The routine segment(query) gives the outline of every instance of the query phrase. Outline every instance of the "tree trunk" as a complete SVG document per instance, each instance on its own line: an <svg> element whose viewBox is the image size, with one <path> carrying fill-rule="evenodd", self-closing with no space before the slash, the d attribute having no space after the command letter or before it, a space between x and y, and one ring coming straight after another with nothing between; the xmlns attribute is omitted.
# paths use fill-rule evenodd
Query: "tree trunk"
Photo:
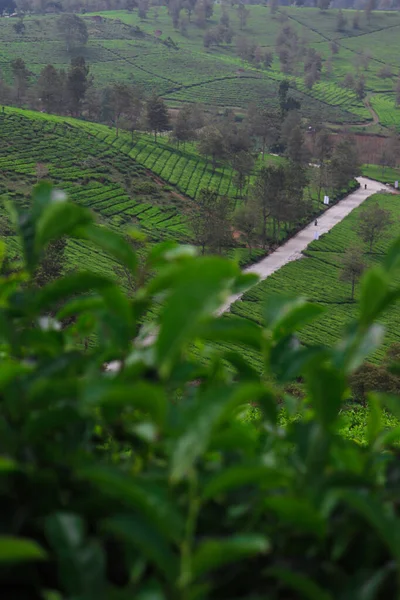
<svg viewBox="0 0 400 600"><path fill-rule="evenodd" d="M355 278L353 275L352 282L352 286L351 299L353 302L354 298L355 282Z"/></svg>
<svg viewBox="0 0 400 600"><path fill-rule="evenodd" d="M266 244L266 230L267 216L266 211L264 206L263 209L263 214L262 233L262 237L263 247L265 250Z"/></svg>

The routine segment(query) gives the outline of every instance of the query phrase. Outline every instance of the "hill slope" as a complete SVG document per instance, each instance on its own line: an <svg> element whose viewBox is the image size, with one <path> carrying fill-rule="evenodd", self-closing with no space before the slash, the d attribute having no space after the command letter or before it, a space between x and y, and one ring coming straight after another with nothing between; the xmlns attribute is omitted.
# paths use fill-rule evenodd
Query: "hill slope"
<svg viewBox="0 0 400 600"><path fill-rule="evenodd" d="M369 24L362 13L358 17L358 28L353 28L355 11L344 11L346 24L341 31L337 31L337 10L322 12L317 9L287 7L273 16L265 6L250 6L250 15L243 29L239 29L237 12L235 8L228 9L229 20L235 32L233 43L203 48L203 37L206 30L217 27L221 14L221 7L217 5L204 30L189 22L186 33L174 29L166 7L151 9L145 19L140 19L135 11L109 11L92 15L82 15L89 29L89 41L86 47L73 51L85 56L90 65L96 84L101 87L114 81L125 81L139 84L149 92L154 91L162 95L172 104L197 101L209 105L245 109L250 101L275 105L278 85L283 78L276 55L270 68L261 70L237 57L236 44L242 38L248 38L263 50L274 50L277 36L282 27L290 25L308 49L313 48L321 54L325 62L330 58L331 74L324 67L321 80L310 91L304 84L303 64L299 63L290 77L297 97L301 100L306 115L313 119L317 117L334 123L352 123L372 121L372 114L354 92L339 85L348 72L364 76L371 104L383 125L391 126L399 124L400 110L395 108L393 87L396 79L400 48L397 41L400 30L400 15L396 12L385 13L381 11L373 13ZM0 19L0 59L5 78L11 80L10 61L18 57L24 58L35 76L48 62L65 69L71 57L56 28L56 15L25 17L25 34L15 34L12 19ZM334 39L337 44L339 53L331 55L331 43ZM378 76L385 65L389 71L386 77ZM162 43L169 37L173 39L174 45Z"/></svg>

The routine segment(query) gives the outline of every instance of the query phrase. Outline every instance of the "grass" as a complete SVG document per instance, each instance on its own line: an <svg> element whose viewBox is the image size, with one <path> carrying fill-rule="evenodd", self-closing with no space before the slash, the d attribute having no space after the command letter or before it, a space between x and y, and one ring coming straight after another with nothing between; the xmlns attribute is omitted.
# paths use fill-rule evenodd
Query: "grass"
<svg viewBox="0 0 400 600"><path fill-rule="evenodd" d="M277 86L283 77L276 57L270 69L258 69L236 57L235 43L205 49L203 45L204 31L191 22L185 35L174 29L166 7L150 8L146 19L140 19L136 11L108 11L95 14L103 16L103 23L94 22L90 14L82 15L88 26L90 38L87 47L73 51L84 55L90 66L97 85L103 86L117 80L139 84L148 92L155 91L164 96L170 104L175 106L185 102L201 102L207 105L245 109L250 101L276 106ZM377 113L382 124L387 127L398 126L400 111L394 104L393 88L400 51L397 40L400 29L400 15L393 11L388 14L381 11L374 13L369 24L361 12L359 29L352 29L354 11L345 11L347 25L344 31L336 31L337 10L332 10L322 13L318 9L286 7L273 16L266 6L250 6L250 16L244 29L240 32L236 8L228 8L230 22L238 37L246 36L264 49L274 50L276 37L282 26L282 15L286 14L285 24L290 24L305 42L319 51L325 60L329 58L331 40L337 40L340 52L332 58L332 75L323 72L321 81L310 90L305 89L301 62L291 77L294 93L302 102L304 113L310 119L321 118L332 123L366 123L372 119L371 113L353 93L339 85L347 71L361 70L366 78L366 84L372 107ZM26 30L22 36L15 33L12 19L0 19L0 60L5 79L11 80L10 61L18 57L24 58L35 77L46 64L53 63L58 67L66 68L71 58L55 27L57 17L53 15L25 17ZM216 27L221 15L221 7L215 4L213 16L206 27ZM393 76L383 79L377 75L384 64L393 68ZM371 55L366 69L357 63L363 50ZM171 37L176 45L170 46L161 43ZM160 39L155 39L154 30L162 31Z"/></svg>
<svg viewBox="0 0 400 600"><path fill-rule="evenodd" d="M369 204L376 202L391 212L394 223L374 249L372 254L366 255L367 262L372 263L382 260L390 244L399 233L400 197L386 194L375 195L364 202L363 206L356 209L328 233L310 244L307 249L307 256L299 260L289 263L243 295L242 299L234 303L231 308L232 313L258 323L262 323L262 307L269 297L278 294L301 296L324 307L326 312L310 325L304 327L298 335L301 342L306 345L325 344L333 344L339 339L342 329L356 316L358 309L357 302L351 300L350 284L341 282L339 278L342 256L349 244L359 242L354 228L360 211ZM391 343L400 341L400 309L396 306L389 309L385 314L382 321L387 327L383 346L369 360L380 362ZM246 354L251 363L262 371L261 357L241 348L242 356Z"/></svg>
<svg viewBox="0 0 400 600"><path fill-rule="evenodd" d="M383 166L373 165L368 164L362 166L362 174L367 177L393 185L396 181L400 181L400 168L382 167Z"/></svg>
<svg viewBox="0 0 400 600"><path fill-rule="evenodd" d="M368 421L370 417L370 408L352 403L344 406L341 410L338 429L340 435L361 445L367 445L368 441ZM261 411L256 407L252 406L247 409L239 418L244 421L256 424L261 421ZM382 430L388 431L397 428L400 421L384 409L382 412ZM278 422L281 427L286 427L291 423L298 420L300 415L289 416L285 409L281 408L278 413Z"/></svg>

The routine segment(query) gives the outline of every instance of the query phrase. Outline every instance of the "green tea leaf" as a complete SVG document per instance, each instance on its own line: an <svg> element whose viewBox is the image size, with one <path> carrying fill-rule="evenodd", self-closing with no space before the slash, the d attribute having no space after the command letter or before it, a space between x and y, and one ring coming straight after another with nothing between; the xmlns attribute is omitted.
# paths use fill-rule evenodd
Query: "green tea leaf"
<svg viewBox="0 0 400 600"><path fill-rule="evenodd" d="M74 273L67 275L48 284L40 290L36 297L34 305L37 310L45 310L62 300L78 294L98 292L102 295L104 291L115 285L111 280L101 275L91 272L84 272Z"/></svg>
<svg viewBox="0 0 400 600"><path fill-rule="evenodd" d="M153 525L151 518L148 519L138 518L134 515L131 514L127 515L118 515L104 521L104 529L114 534L134 547L166 577L167 581L174 582L178 575L179 562L177 557L172 550L167 541Z"/></svg>
<svg viewBox="0 0 400 600"><path fill-rule="evenodd" d="M136 408L152 416L156 422L160 425L164 424L167 412L167 401L164 389L160 386L142 381L128 385L124 385L119 383L100 381L96 381L89 384L84 391L83 400L88 406L111 407L116 409L117 411L127 406Z"/></svg>
<svg viewBox="0 0 400 600"><path fill-rule="evenodd" d="M202 495L205 501L214 497L248 485L257 485L264 489L271 487L279 487L283 486L286 480L286 476L281 471L260 465L245 464L226 468L210 478L204 486Z"/></svg>
<svg viewBox="0 0 400 600"><path fill-rule="evenodd" d="M0 538L0 564L9 563L28 562L40 560L44 560L48 557L46 553L35 541L25 538L2 535Z"/></svg>
<svg viewBox="0 0 400 600"><path fill-rule="evenodd" d="M328 427L336 421L343 398L344 392L346 388L346 382L343 373L327 363L323 362L316 362L308 370L306 380L308 390L311 402L316 414L317 418L324 427Z"/></svg>
<svg viewBox="0 0 400 600"><path fill-rule="evenodd" d="M224 316L207 323L202 327L201 334L201 338L208 340L242 344L249 346L258 350L260 350L262 342L262 330L256 323L236 316Z"/></svg>
<svg viewBox="0 0 400 600"><path fill-rule="evenodd" d="M307 576L285 568L279 567L268 568L267 574L281 581L284 585L298 594L303 598L310 600L334 600L334 597L327 591L322 588Z"/></svg>
<svg viewBox="0 0 400 600"><path fill-rule="evenodd" d="M367 325L371 324L374 320L388 304L390 300L389 289L389 282L388 277L384 271L379 267L372 268L363 277L361 282L360 301L360 319L362 324Z"/></svg>
<svg viewBox="0 0 400 600"><path fill-rule="evenodd" d="M123 473L109 467L95 466L82 469L78 476L91 482L107 496L117 499L126 507L132 508L149 520L162 536L172 540L178 540L182 529L181 517L167 497L164 488L152 484L140 477Z"/></svg>
<svg viewBox="0 0 400 600"><path fill-rule="evenodd" d="M76 227L83 227L93 222L93 217L91 212L86 208L70 202L56 202L49 205L39 218L36 227L36 234L35 241L37 250L41 250L45 248L50 241L58 239L66 235L72 235Z"/></svg>
<svg viewBox="0 0 400 600"><path fill-rule="evenodd" d="M95 600L103 597L105 585L105 559L102 547L98 541L87 540L85 536L85 528L83 519L77 515L69 513L57 513L47 517L45 524L46 535L57 556L59 575L65 589L71 596L82 597L89 600Z"/></svg>
<svg viewBox="0 0 400 600"><path fill-rule="evenodd" d="M95 245L114 258L123 265L127 267L131 273L135 274L137 267L137 257L135 252L132 247L123 237L112 231L103 227L94 225L90 225L74 231L73 237L89 240Z"/></svg>
<svg viewBox="0 0 400 600"><path fill-rule="evenodd" d="M197 260L195 270L191 263L182 265L171 294L166 301L161 313L160 328L156 344L156 355L160 370L164 376L170 372L176 360L186 343L200 331L200 325L204 324L205 317L210 317L219 306L237 274L237 267L225 260L214 257L202 257Z"/></svg>
<svg viewBox="0 0 400 600"><path fill-rule="evenodd" d="M370 444L374 443L380 432L382 428L382 413L380 401L378 395L370 393L368 396L368 401L369 411L367 425L367 435L368 443Z"/></svg>
<svg viewBox="0 0 400 600"><path fill-rule="evenodd" d="M369 525L374 529L393 556L398 562L400 559L400 525L398 519L394 516L389 516L385 506L380 500L376 499L371 495L367 496L358 492L349 490L344 490L336 493L337 497L343 501L357 513L366 520Z"/></svg>
<svg viewBox="0 0 400 600"><path fill-rule="evenodd" d="M225 565L240 561L251 556L268 553L271 548L269 541L265 536L249 533L244 535L238 535L225 539L213 539L207 540L200 544L193 557L192 564L192 574L195 579L204 575Z"/></svg>
<svg viewBox="0 0 400 600"><path fill-rule="evenodd" d="M196 460L204 453L208 446L215 427L233 407L253 401L257 394L261 395L266 392L263 386L249 384L240 386L237 390L227 387L220 387L212 388L199 394L196 404L186 415L186 426L183 432L177 440L173 449L171 459L171 477L174 481L178 481L187 476Z"/></svg>
<svg viewBox="0 0 400 600"><path fill-rule="evenodd" d="M325 531L325 524L323 519L314 506L306 498L298 498L290 496L277 495L266 498L263 505L274 512L280 521L290 525L295 529L308 532L322 538Z"/></svg>

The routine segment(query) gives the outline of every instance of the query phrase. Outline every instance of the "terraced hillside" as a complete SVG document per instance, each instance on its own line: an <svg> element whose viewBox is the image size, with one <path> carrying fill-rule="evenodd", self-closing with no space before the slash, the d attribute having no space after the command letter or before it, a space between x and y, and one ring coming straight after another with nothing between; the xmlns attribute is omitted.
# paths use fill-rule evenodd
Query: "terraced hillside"
<svg viewBox="0 0 400 600"><path fill-rule="evenodd" d="M40 176L50 179L67 192L71 199L93 209L98 215L98 220L114 228L125 229L134 225L140 227L150 242L173 239L183 243L191 240L190 232L185 221L185 202L165 190L148 176L144 168L126 155L96 138L83 129L56 120L36 119L27 118L17 113L0 116L0 198L13 200L23 204L28 202L32 186ZM109 260L102 257L83 242L71 242L68 251L71 265L87 266L106 271L110 270ZM0 232L8 237L8 246L17 250L6 210L1 202L0 211Z"/></svg>
<svg viewBox="0 0 400 600"><path fill-rule="evenodd" d="M377 202L392 213L393 224L383 240L378 243L372 254L365 254L365 260L370 264L382 260L390 244L399 233L400 220L400 197L386 194L377 194L366 200L362 206L355 210L339 224L317 241L312 242L308 247L305 258L291 262L247 292L241 299L232 305L231 312L260 324L264 304L272 295L281 294L304 297L323 306L325 310L324 314L311 325L303 328L299 333L299 338L304 345L333 343L338 340L342 329L357 313L357 289L354 302L351 299L351 284L340 281L340 272L343 254L350 244L360 244L355 228L359 212L372 203ZM375 361L380 361L391 342L400 342L400 306L388 310L383 320L388 327L384 346L371 358ZM262 369L260 358L250 353L248 358L257 368ZM247 353L245 349L240 348L240 352Z"/></svg>
<svg viewBox="0 0 400 600"><path fill-rule="evenodd" d="M346 23L342 31L337 31L337 11L287 7L272 15L266 6L250 6L250 15L245 26L240 30L236 8L228 9L229 20L235 34L232 43L204 48L203 39L206 30L218 26L222 8L216 4L212 18L207 23L205 29L197 27L192 19L183 33L174 27L165 7L151 8L145 19L140 19L136 11L108 11L94 15L82 15L89 29L89 41L86 47L75 49L73 53L83 54L89 64L97 86L101 87L114 81L124 81L141 85L147 92L157 91L172 105L195 101L210 105L245 109L250 101L274 106L277 101L277 88L283 77L276 54L269 69L259 68L239 58L236 51L236 43L245 36L262 49L274 52L277 35L283 26L290 25L308 48L316 48L325 61L321 80L310 90L305 86L302 63L290 74L295 96L301 100L304 114L312 119L319 118L336 123L373 123L373 113L352 90L343 87L342 82L348 72L364 76L371 107L375 110L382 124L389 127L398 125L400 112L395 106L394 88L400 51L397 41L400 30L400 17L397 12L375 12L368 23L362 12L357 16L358 26L354 27L355 11L344 11ZM66 68L71 58L56 28L57 15L24 17L25 34L17 34L13 27L13 19L0 19L0 63L4 77L11 82L10 60L20 57L26 61L34 79L47 63ZM336 41L338 53L332 55L331 42ZM385 77L380 72L386 67ZM330 70L326 69L329 58Z"/></svg>

